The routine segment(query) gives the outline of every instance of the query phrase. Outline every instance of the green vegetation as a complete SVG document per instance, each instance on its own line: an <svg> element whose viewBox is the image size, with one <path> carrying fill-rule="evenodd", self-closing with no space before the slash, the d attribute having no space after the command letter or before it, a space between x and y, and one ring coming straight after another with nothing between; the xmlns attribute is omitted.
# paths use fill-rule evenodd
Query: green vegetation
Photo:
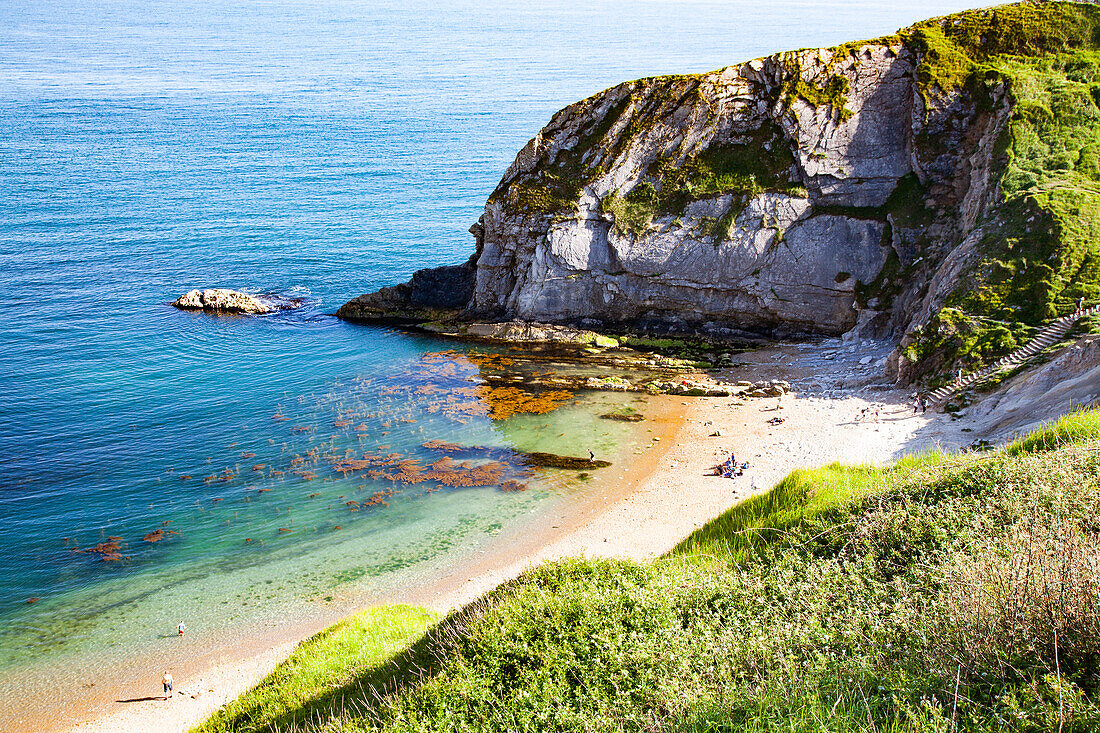
<svg viewBox="0 0 1100 733"><path fill-rule="evenodd" d="M690 202L723 194L733 194L739 200L718 222L711 234L720 238L726 237L738 213L750 198L764 191L778 191L794 195L805 195L804 190L790 177L795 161L789 145L777 125L767 124L735 141L714 144L677 166L667 159L659 159L650 166L643 180L624 196L614 192L604 197L601 203L602 210L613 215L616 227L620 232L643 233L657 215L680 215Z"/></svg>
<svg viewBox="0 0 1100 733"><path fill-rule="evenodd" d="M680 213L692 201L721 194L734 194L745 200L763 191L778 191L790 193L800 185L791 178L795 161L788 142L777 125L768 123L734 141L712 145L679 166L674 166L664 160L655 161L648 173L660 181L659 208L662 214Z"/></svg>
<svg viewBox="0 0 1100 733"><path fill-rule="evenodd" d="M657 209L658 201L658 195L651 183L643 181L624 197L613 192L606 195L601 201L601 207L604 212L612 215L617 229L622 232L641 233L647 230Z"/></svg>
<svg viewBox="0 0 1100 733"><path fill-rule="evenodd" d="M926 96L964 88L979 107L990 107L992 86L1003 83L1014 104L1000 143L1000 187L1006 201L984 225L979 261L972 274L949 296L944 307L916 337L905 356L917 364L917 372L942 383L954 369L974 370L1021 345L1048 321L1073 310L1078 297L1092 303L1100 299L1100 112L1096 100L1100 82L1100 10L1092 6L1064 3L1025 3L931 20L913 28L911 38L924 57L918 72Z"/></svg>
<svg viewBox="0 0 1100 733"><path fill-rule="evenodd" d="M798 98L804 101L815 108L829 107L839 120L846 120L854 114L847 108L847 95L850 90L849 80L841 73L829 73L823 86L818 86L804 80L798 55L794 53L785 55L784 62L787 72L787 76L780 93L782 99ZM831 59L838 60L845 56L839 52L833 55Z"/></svg>
<svg viewBox="0 0 1100 733"><path fill-rule="evenodd" d="M596 148L609 157L621 135L615 140L609 140L609 133L628 112L631 116L628 126L637 115L635 94L627 92L601 117L593 120L581 131L579 141L569 149L560 150L553 159L542 161L533 175L525 177L508 188L498 188L490 198L490 202L507 194L512 202L521 208L552 215L573 211L584 186L592 182L602 174L601 156L591 154ZM596 98L591 98L578 104L585 106L593 104ZM676 77L668 77L666 81L673 81Z"/></svg>
<svg viewBox="0 0 1100 733"><path fill-rule="evenodd" d="M386 662L421 636L440 617L428 610L411 606L397 605L371 608L346 619L302 642L291 655L255 687L215 713L201 725L193 729L193 733L249 733L263 731L284 730L289 726L304 725L363 692L359 684L362 677L380 671Z"/></svg>
<svg viewBox="0 0 1100 733"><path fill-rule="evenodd" d="M888 468L835 466L794 472L769 493L743 503L697 531L668 556L649 564L601 560L573 560L540 566L443 620L403 654L345 684L327 707L310 706L293 730L368 731L578 730L591 731L1093 731L1100 725L1100 410L1077 413L1001 449L984 453L933 453L909 457ZM201 730L287 730L225 713Z"/></svg>

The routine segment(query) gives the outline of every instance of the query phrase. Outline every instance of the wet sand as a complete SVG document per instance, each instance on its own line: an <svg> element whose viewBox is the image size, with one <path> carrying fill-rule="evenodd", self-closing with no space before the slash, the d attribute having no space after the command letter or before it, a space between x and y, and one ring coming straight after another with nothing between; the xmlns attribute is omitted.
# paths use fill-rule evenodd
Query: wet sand
<svg viewBox="0 0 1100 733"><path fill-rule="evenodd" d="M729 380L788 379L797 393L779 399L693 398L664 395L650 400L646 424L656 440L624 471L617 465L594 477L582 502L539 517L539 524L511 531L468 559L456 573L430 579L371 601L415 603L443 612L465 604L538 562L572 556L624 558L645 561L667 552L696 528L748 496L768 489L794 468L832 463L886 463L902 454L941 445L953 448L974 439L946 414L914 415L906 405L906 394L876 384L888 345L879 343L845 343L835 340L802 345L774 347L743 355L744 363L721 374ZM153 660L135 660L132 678L107 681L100 689L69 691L73 719L85 722L42 721L42 730L67 730L80 733L186 730L261 679L303 639L356 609L349 607L276 626L244 629L215 655L196 653L187 664L174 670L178 695L170 701L158 698L160 670ZM753 465L743 476L733 480L710 475L710 469L731 453ZM878 418L856 421L864 409ZM772 417L783 417L782 424L768 424Z"/></svg>

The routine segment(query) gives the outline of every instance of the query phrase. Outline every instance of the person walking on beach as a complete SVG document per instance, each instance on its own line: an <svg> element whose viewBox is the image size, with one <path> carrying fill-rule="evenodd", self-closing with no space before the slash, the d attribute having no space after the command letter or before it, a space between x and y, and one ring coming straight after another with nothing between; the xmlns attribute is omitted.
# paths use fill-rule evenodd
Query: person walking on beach
<svg viewBox="0 0 1100 733"><path fill-rule="evenodd" d="M173 678L169 671L165 670L163 673L162 681L165 698L167 700L173 696Z"/></svg>
<svg viewBox="0 0 1100 733"><path fill-rule="evenodd" d="M185 623L180 622L177 627L178 634L181 638L184 634L186 629Z"/></svg>

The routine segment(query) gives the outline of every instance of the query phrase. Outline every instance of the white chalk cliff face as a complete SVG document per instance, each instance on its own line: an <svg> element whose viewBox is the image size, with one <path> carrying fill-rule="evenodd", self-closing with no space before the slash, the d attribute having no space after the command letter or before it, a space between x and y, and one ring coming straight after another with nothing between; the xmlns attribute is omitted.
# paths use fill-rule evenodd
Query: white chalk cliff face
<svg viewBox="0 0 1100 733"><path fill-rule="evenodd" d="M936 196L957 215L959 200L973 187L970 164L952 151L939 155L939 170L929 175L913 140L958 112L926 110L914 78L915 59L908 47L873 44L781 54L697 76L652 78L623 84L562 110L515 158L474 230L480 242L470 312L477 317L689 328L698 330L843 333L889 310L876 293L923 255L898 214L900 183L921 210Z"/></svg>
<svg viewBox="0 0 1100 733"><path fill-rule="evenodd" d="M613 330L690 332L718 338L753 333L780 337L811 333L901 338L925 323L968 276L981 226L999 200L997 142L1011 114L1012 103L1002 81L987 82L979 104L965 87L944 91L923 77L920 45L904 35L829 49L783 53L703 74L649 78L621 84L561 110L516 156L473 228L477 251L467 264L418 272L409 283L360 296L341 307L337 315L351 319L499 321L518 320ZM889 366L894 374L904 372L899 350Z"/></svg>

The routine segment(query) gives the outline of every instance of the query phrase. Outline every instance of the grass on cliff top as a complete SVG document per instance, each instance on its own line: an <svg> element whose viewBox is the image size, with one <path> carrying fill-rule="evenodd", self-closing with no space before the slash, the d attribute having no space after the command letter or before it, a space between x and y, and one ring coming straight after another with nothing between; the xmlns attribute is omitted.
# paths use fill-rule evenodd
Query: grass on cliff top
<svg viewBox="0 0 1100 733"><path fill-rule="evenodd" d="M792 474L769 494L734 508L687 539L669 556L648 564L601 560L572 560L539 566L448 617L390 662L349 681L340 677L341 694L300 714L253 719L234 713L201 730L402 731L939 731L1094 731L1100 728L1100 410L1076 413L997 451L981 454L926 453L885 468L835 466ZM324 638L314 652L324 657Z"/></svg>

